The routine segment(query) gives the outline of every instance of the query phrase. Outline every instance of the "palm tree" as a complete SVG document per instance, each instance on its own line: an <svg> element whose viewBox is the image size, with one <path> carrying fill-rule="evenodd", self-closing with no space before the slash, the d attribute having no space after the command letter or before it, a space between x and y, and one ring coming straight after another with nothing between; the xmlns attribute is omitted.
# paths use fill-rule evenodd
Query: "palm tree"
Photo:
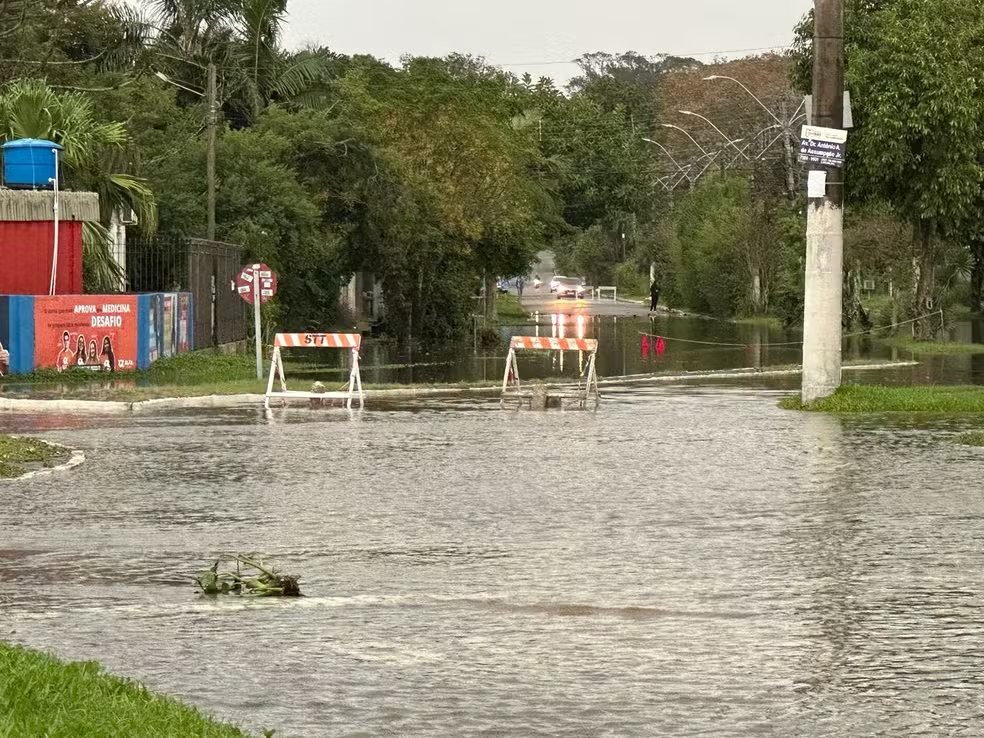
<svg viewBox="0 0 984 738"><path fill-rule="evenodd" d="M270 102L319 101L313 94L328 78L330 54L310 50L288 55L280 46L281 31L286 21L287 0L151 0L147 24L156 36L151 51L174 78L205 88L204 71L209 63L215 63L221 74L221 100L231 120L241 126L251 125Z"/></svg>
<svg viewBox="0 0 984 738"><path fill-rule="evenodd" d="M51 140L63 146L62 159L64 177L67 185L77 190L95 192L99 195L101 224L88 224L84 231L84 265L91 278L88 282L94 289L115 290L122 281L121 269L112 257L107 227L114 213L136 213L143 230L153 233L157 224L156 200L146 181L127 172L130 167L131 140L124 123L99 121L90 98L80 93L56 92L42 80L23 79L13 81L0 89L0 141L33 138Z"/></svg>

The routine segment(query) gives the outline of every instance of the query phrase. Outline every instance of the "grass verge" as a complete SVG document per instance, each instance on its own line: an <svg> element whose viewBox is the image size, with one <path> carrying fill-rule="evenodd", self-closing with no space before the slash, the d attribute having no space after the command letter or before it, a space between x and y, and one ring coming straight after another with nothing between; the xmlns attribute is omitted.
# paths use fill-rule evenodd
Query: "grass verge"
<svg viewBox="0 0 984 738"><path fill-rule="evenodd" d="M529 314L522 306L517 296L511 293L506 294L498 294L496 300L496 310L497 318L500 323L521 322L526 322L529 318Z"/></svg>
<svg viewBox="0 0 984 738"><path fill-rule="evenodd" d="M984 413L984 387L966 386L928 386L892 387L873 385L854 385L841 388L832 396L804 405L798 396L787 397L779 403L783 409L845 414L856 413L916 412L933 413Z"/></svg>
<svg viewBox="0 0 984 738"><path fill-rule="evenodd" d="M734 319L733 322L738 325L761 326L769 328L780 329L784 326L781 319L773 316L747 316Z"/></svg>
<svg viewBox="0 0 984 738"><path fill-rule="evenodd" d="M0 435L0 478L11 478L20 476L27 471L26 465L36 465L51 466L65 457L65 452L42 441L30 438L23 438Z"/></svg>
<svg viewBox="0 0 984 738"><path fill-rule="evenodd" d="M880 339L881 343L889 347L921 355L962 355L984 353L984 344L946 341L920 341L904 336L896 336Z"/></svg>
<svg viewBox="0 0 984 738"><path fill-rule="evenodd" d="M50 384L79 386L103 384L110 381L123 381L136 383L189 384L212 383L255 378L255 359L253 355L216 353L209 351L196 351L174 357L159 359L149 370L135 372L105 373L73 368L65 372L57 372L52 369L40 369L28 374L8 375L0 379L0 385L37 385Z"/></svg>
<svg viewBox="0 0 984 738"><path fill-rule="evenodd" d="M106 674L96 662L65 663L51 656L0 642L0 736L126 736L133 738L164 736L232 737L246 735L234 726L210 720L197 710L168 697L153 694L138 683Z"/></svg>

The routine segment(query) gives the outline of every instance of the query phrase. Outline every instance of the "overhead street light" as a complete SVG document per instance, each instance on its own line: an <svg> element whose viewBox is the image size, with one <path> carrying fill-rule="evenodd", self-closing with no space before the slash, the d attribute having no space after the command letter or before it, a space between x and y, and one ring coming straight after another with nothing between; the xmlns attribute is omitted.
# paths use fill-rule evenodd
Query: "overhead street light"
<svg viewBox="0 0 984 738"><path fill-rule="evenodd" d="M727 141L731 144L731 141L727 135L722 131L711 121L701 114L685 110L679 110L678 112L683 115L696 117L706 122ZM741 153L741 150L734 147Z"/></svg>
<svg viewBox="0 0 984 738"><path fill-rule="evenodd" d="M681 165L677 162L669 151L665 146L654 140L649 138L644 137L642 140L655 146L656 146L662 150L670 160L678 169L682 169Z"/></svg>
<svg viewBox="0 0 984 738"><path fill-rule="evenodd" d="M707 150L702 147L690 133L681 127L674 124L666 123L660 123L661 127L675 129L685 134L704 155L707 155Z"/></svg>
<svg viewBox="0 0 984 738"><path fill-rule="evenodd" d="M217 116L217 73L215 64L210 62L207 66L207 88L205 93L199 91L175 81L162 72L156 71L155 76L168 84L196 95L205 99L207 104L207 148L206 173L208 189L207 198L207 240L215 241L216 231L216 138Z"/></svg>
<svg viewBox="0 0 984 738"><path fill-rule="evenodd" d="M711 75L702 79L703 81L724 80L730 81L738 85L768 113L779 125L784 125L782 121L776 116L774 112L770 109L744 84L738 80L732 77L721 75Z"/></svg>

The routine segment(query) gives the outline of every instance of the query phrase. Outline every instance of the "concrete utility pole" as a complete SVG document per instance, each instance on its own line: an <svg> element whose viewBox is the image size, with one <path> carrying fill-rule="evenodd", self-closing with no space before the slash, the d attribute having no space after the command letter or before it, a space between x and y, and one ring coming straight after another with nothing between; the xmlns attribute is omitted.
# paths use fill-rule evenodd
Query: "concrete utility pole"
<svg viewBox="0 0 984 738"><path fill-rule="evenodd" d="M826 189L823 197L811 197L808 205L806 250L802 401L807 403L833 394L841 384L843 231L843 172L841 168L815 166L811 168L826 172ZM813 82L814 126L840 130L843 126L844 54L844 0L815 0L815 21Z"/></svg>
<svg viewBox="0 0 984 738"><path fill-rule="evenodd" d="M207 240L215 241L216 229L216 142L217 110L217 94L216 65L210 62L207 67L207 87L206 91L207 113L207 163Z"/></svg>

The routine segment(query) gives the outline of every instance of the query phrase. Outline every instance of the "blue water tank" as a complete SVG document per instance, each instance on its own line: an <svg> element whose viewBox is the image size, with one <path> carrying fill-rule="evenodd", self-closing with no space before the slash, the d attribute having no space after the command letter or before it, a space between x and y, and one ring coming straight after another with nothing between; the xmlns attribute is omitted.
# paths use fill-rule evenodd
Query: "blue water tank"
<svg viewBox="0 0 984 738"><path fill-rule="evenodd" d="M3 143L3 178L5 186L12 189L52 189L56 171L56 150L61 150L63 147L53 142L40 139L21 139Z"/></svg>

